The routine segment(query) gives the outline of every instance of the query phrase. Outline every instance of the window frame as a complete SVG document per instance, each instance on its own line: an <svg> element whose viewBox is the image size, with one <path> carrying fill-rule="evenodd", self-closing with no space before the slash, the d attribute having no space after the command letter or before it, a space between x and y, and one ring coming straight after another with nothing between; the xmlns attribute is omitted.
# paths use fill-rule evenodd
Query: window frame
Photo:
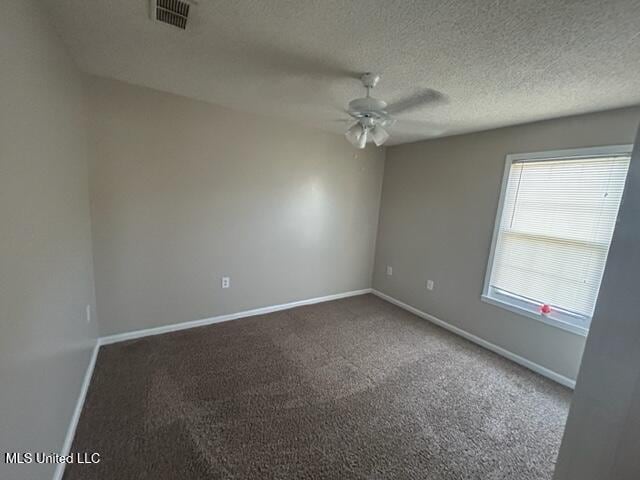
<svg viewBox="0 0 640 480"><path fill-rule="evenodd" d="M498 206L496 212L490 250L485 275L481 299L484 302L572 333L582 336L586 336L590 326L591 318L565 311L554 311L549 314L543 314L538 311L538 304L518 296L503 292L490 286L490 282L494 264L496 247L499 234L508 182L513 162L521 162L599 157L610 155L631 155L633 144L627 144L614 145L524 153L510 154L506 155Z"/></svg>

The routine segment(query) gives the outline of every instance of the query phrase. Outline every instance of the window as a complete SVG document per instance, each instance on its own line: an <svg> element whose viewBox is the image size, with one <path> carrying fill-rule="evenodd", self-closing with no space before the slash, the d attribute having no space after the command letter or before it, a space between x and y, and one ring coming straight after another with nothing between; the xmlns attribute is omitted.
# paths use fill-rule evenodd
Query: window
<svg viewBox="0 0 640 480"><path fill-rule="evenodd" d="M618 213L630 161L631 145L624 145L507 156L501 196L482 298L488 302L576 333L586 334L595 306Z"/></svg>

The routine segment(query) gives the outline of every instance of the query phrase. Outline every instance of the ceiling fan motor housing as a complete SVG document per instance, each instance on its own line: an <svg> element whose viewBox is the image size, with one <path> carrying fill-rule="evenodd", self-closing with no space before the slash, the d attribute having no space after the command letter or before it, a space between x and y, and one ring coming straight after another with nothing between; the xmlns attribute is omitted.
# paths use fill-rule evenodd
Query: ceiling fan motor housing
<svg viewBox="0 0 640 480"><path fill-rule="evenodd" d="M385 108L387 107L387 103L373 97L364 97L353 100L349 103L349 113L357 115L369 115L375 117L386 116Z"/></svg>

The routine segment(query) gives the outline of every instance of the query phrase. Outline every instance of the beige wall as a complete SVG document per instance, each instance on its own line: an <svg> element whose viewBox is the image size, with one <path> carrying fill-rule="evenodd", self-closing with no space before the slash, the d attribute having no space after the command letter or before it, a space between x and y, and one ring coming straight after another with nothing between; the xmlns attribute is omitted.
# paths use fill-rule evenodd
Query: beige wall
<svg viewBox="0 0 640 480"><path fill-rule="evenodd" d="M93 78L90 86L95 157L91 173L96 290L101 332L103 336L370 287L384 158L383 149L354 150L343 137L312 130L110 80ZM221 289L220 280L223 275L231 276L231 289Z"/></svg>
<svg viewBox="0 0 640 480"><path fill-rule="evenodd" d="M585 341L582 337L485 303L480 300L498 202L506 154L623 143L632 143L640 117L640 109L635 108L578 116L388 148L386 162L373 282L374 288L571 379L576 378ZM431 292L426 289L427 278L436 281L435 290ZM385 265L393 266L393 276L385 276Z"/></svg>
<svg viewBox="0 0 640 480"><path fill-rule="evenodd" d="M85 305L94 303L88 190L86 112L82 79L35 1L12 0L3 3L0 20L0 224L0 451L33 451L60 452L90 356L97 330L95 323L86 324ZM0 461L0 477L14 480L51 478L54 465L6 465L3 457Z"/></svg>
<svg viewBox="0 0 640 480"><path fill-rule="evenodd" d="M611 247L596 310L594 315L555 473L555 480L600 480L604 479L635 480L640 478L640 289L638 282L640 262L640 134L639 130L626 185L625 193Z"/></svg>

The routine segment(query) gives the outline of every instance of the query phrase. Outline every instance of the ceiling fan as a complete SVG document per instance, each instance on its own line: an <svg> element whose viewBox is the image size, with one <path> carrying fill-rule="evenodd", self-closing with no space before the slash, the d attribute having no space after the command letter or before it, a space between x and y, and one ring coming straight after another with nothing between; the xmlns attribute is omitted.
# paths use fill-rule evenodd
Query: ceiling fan
<svg viewBox="0 0 640 480"><path fill-rule="evenodd" d="M350 102L346 111L355 122L351 122L345 134L349 142L358 148L363 149L370 140L377 146L383 145L391 136L388 130L392 128L398 121L393 115L401 113L420 106L424 103L444 99L443 95L431 89L424 90L393 104L389 105L384 101L371 96L371 91L380 81L380 75L368 72L362 75L360 79L367 92L365 97L355 99ZM435 130L423 124L421 130L425 133L437 134L443 131ZM414 122L400 121L405 126ZM418 129L422 126L418 123Z"/></svg>

